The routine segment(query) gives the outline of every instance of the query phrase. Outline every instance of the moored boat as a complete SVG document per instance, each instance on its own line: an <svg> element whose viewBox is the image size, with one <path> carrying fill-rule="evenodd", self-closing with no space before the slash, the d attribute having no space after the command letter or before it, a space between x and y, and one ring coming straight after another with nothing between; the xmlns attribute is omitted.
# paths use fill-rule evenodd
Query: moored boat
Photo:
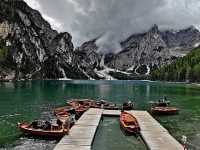
<svg viewBox="0 0 200 150"><path fill-rule="evenodd" d="M122 108L122 110L133 110L134 108L134 103L130 101L123 103Z"/></svg>
<svg viewBox="0 0 200 150"><path fill-rule="evenodd" d="M72 100L66 103L71 106L75 109L80 106L80 105L78 101L79 100Z"/></svg>
<svg viewBox="0 0 200 150"><path fill-rule="evenodd" d="M80 107L81 106L85 106L90 107L93 103L94 105L95 101L90 99L74 99L66 103L68 104L74 108Z"/></svg>
<svg viewBox="0 0 200 150"><path fill-rule="evenodd" d="M164 99L160 99L157 101L151 101L149 102L152 106L157 107L166 107L170 105L170 101L166 99L168 98L164 97L162 98Z"/></svg>
<svg viewBox="0 0 200 150"><path fill-rule="evenodd" d="M63 111L59 111L61 112L57 112L55 115L58 117L69 117L71 114L67 112Z"/></svg>
<svg viewBox="0 0 200 150"><path fill-rule="evenodd" d="M90 108L90 107L83 106L79 106L79 107L75 109L77 117L79 118L82 114Z"/></svg>
<svg viewBox="0 0 200 150"><path fill-rule="evenodd" d="M120 124L121 128L126 132L124 133L131 134L136 134L140 132L140 128L137 120L134 116L126 112L122 112L120 116Z"/></svg>
<svg viewBox="0 0 200 150"><path fill-rule="evenodd" d="M90 108L91 108L91 106L94 102L93 100L87 99L76 99L72 100L66 103L75 109L76 119L77 119L86 111Z"/></svg>
<svg viewBox="0 0 200 150"><path fill-rule="evenodd" d="M102 100L98 101L94 102L96 103L92 103L90 107L93 108L100 108L108 110L119 110L119 107L116 106L116 104L109 102L105 100Z"/></svg>
<svg viewBox="0 0 200 150"><path fill-rule="evenodd" d="M107 106L102 107L106 110L119 110L119 107L115 105L110 105L108 106Z"/></svg>
<svg viewBox="0 0 200 150"><path fill-rule="evenodd" d="M72 107L76 110L76 113L80 114L80 115L88 109L91 108L99 108L111 110L119 110L119 107L115 106L117 105L104 100L96 101L89 99L76 99L72 100L66 103Z"/></svg>
<svg viewBox="0 0 200 150"><path fill-rule="evenodd" d="M158 107L153 107L151 108L151 112L152 114L163 115L171 115L178 114L179 111L180 110L174 107L160 107L156 106Z"/></svg>
<svg viewBox="0 0 200 150"><path fill-rule="evenodd" d="M55 108L54 110L54 114L57 115L58 114L65 113L74 114L75 113L75 109L71 106L65 106L63 107Z"/></svg>
<svg viewBox="0 0 200 150"><path fill-rule="evenodd" d="M40 124L39 126L38 121L35 121L31 123L18 123L18 127L23 133L33 136L43 137L54 138L61 138L65 135L68 134L69 128L65 128L63 124L64 123L59 120L56 124L51 124L50 122L46 121L42 124Z"/></svg>

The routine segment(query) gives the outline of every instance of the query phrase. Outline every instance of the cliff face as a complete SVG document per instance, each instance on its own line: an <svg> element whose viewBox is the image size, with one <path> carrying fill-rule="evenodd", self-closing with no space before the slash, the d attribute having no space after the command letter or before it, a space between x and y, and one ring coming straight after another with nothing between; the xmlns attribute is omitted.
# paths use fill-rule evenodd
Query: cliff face
<svg viewBox="0 0 200 150"><path fill-rule="evenodd" d="M53 30L49 24L49 23L44 20L39 12L30 8L24 1L16 1L12 2L8 0L2 0L0 3L0 31L1 47L4 47L6 50L6 54L2 60L1 58L0 71L0 78L4 80L9 79L47 79L68 78L85 79L89 78L79 69L77 65L74 61L73 49L74 49L73 45L71 41L72 37L69 33L57 33L57 31Z"/></svg>
<svg viewBox="0 0 200 150"><path fill-rule="evenodd" d="M76 48L76 50L75 51L78 64L81 69L84 70L87 75L94 79L102 79L102 77L98 76L95 72L95 70L97 70L101 69L101 65L100 64L102 56L99 52L98 54L98 48L96 44L95 45L96 39L93 39L93 40L83 43L80 47Z"/></svg>

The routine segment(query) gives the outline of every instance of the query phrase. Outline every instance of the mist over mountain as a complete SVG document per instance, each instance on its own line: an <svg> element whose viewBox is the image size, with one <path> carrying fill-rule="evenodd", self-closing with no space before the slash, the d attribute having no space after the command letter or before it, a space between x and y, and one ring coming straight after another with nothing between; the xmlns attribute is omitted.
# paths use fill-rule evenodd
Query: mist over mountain
<svg viewBox="0 0 200 150"><path fill-rule="evenodd" d="M118 43L122 41L133 34L146 32L155 24L159 25L159 30L161 31L173 29L176 30L185 29L191 25L198 26L200 25L200 21L199 19L200 13L199 9L200 5L200 1L198 0L129 0L61 0L25 0L30 6L40 11L44 18L49 21L53 28L59 31L64 31L71 33L74 46L77 47L85 42L95 38L98 36L103 34L102 38L97 41L97 44L100 50L107 53L112 52L118 52L121 50L120 43Z"/></svg>

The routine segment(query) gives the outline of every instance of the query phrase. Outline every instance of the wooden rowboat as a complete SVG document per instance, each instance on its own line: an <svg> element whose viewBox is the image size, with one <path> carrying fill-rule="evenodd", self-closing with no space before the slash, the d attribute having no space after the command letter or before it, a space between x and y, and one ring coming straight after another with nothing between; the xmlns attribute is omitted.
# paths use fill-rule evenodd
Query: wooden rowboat
<svg viewBox="0 0 200 150"><path fill-rule="evenodd" d="M114 105L111 105L107 106L102 107L106 110L119 110L119 107L118 107Z"/></svg>
<svg viewBox="0 0 200 150"><path fill-rule="evenodd" d="M153 114L162 115L171 115L178 114L179 111L180 110L174 107L153 107L152 106L151 111Z"/></svg>
<svg viewBox="0 0 200 150"><path fill-rule="evenodd" d="M157 107L166 107L170 105L170 101L166 99L168 98L165 96L164 95L163 99L159 99L158 101L151 101L149 102L152 106Z"/></svg>
<svg viewBox="0 0 200 150"><path fill-rule="evenodd" d="M74 108L80 107L81 106L85 106L90 107L93 103L94 105L95 101L90 99L76 99L72 100L66 103L68 104Z"/></svg>
<svg viewBox="0 0 200 150"><path fill-rule="evenodd" d="M99 100L101 101L97 101L91 104L90 107L91 108L97 108L101 109L102 108L108 110L119 110L119 107L116 106L116 104L112 103L109 102L104 100Z"/></svg>
<svg viewBox="0 0 200 150"><path fill-rule="evenodd" d="M81 106L79 106L79 107L75 109L77 117L78 116L79 117L86 111L91 107Z"/></svg>
<svg viewBox="0 0 200 150"><path fill-rule="evenodd" d="M69 117L71 114L67 112L63 111L59 111L61 112L57 112L55 115L58 117Z"/></svg>
<svg viewBox="0 0 200 150"><path fill-rule="evenodd" d="M52 127L48 129L33 128L33 125L29 123L18 123L18 127L23 133L33 136L41 137L56 138L61 138L68 133L68 129L63 129L57 126Z"/></svg>
<svg viewBox="0 0 200 150"><path fill-rule="evenodd" d="M154 106L157 107L155 106L160 107L166 107L170 105L170 101L150 101L149 103L153 106Z"/></svg>
<svg viewBox="0 0 200 150"><path fill-rule="evenodd" d="M126 112L122 112L120 116L120 124L121 128L126 132L124 133L131 134L136 134L140 132L140 128L136 118L132 115Z"/></svg>
<svg viewBox="0 0 200 150"><path fill-rule="evenodd" d="M134 103L130 101L123 103L122 108L122 110L133 110L134 108Z"/></svg>
<svg viewBox="0 0 200 150"><path fill-rule="evenodd" d="M76 117L77 120L83 113L89 109L94 101L89 99L79 99L81 100L76 99L74 100L72 100L66 103L70 104L69 105L75 109Z"/></svg>
<svg viewBox="0 0 200 150"><path fill-rule="evenodd" d="M68 104L74 108L75 109L80 106L79 102L77 100L73 100L66 103Z"/></svg>
<svg viewBox="0 0 200 150"><path fill-rule="evenodd" d="M75 109L71 106L63 106L65 107L61 107L54 109L54 114L56 115L62 113L67 113L74 114L75 113Z"/></svg>

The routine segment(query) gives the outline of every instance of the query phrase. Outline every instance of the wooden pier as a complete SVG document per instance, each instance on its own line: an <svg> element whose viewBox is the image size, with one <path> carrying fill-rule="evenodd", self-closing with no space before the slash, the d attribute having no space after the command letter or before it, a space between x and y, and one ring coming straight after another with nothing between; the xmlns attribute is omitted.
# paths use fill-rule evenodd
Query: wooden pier
<svg viewBox="0 0 200 150"><path fill-rule="evenodd" d="M64 136L61 141L57 144L54 150L91 150L92 144L95 137L96 132L102 116L119 116L121 112L119 111L121 110L110 110L94 109L92 108L85 112L82 116L71 129L69 135ZM136 117L138 121L141 128L141 135L143 139L149 150L183 150L183 148L181 144L171 136L167 130L160 124L146 111L137 111L133 110L135 111L129 111L129 114L130 113Z"/></svg>
<svg viewBox="0 0 200 150"><path fill-rule="evenodd" d="M101 109L95 109L91 108L81 116L81 117L70 130L69 135L64 136L54 149L55 150L91 150L92 143L100 121L102 116L103 110Z"/></svg>
<svg viewBox="0 0 200 150"><path fill-rule="evenodd" d="M183 150L183 146L174 138L170 135L168 131L158 122L146 111L130 111L130 113L136 117L138 121L141 128L141 135L149 150Z"/></svg>

